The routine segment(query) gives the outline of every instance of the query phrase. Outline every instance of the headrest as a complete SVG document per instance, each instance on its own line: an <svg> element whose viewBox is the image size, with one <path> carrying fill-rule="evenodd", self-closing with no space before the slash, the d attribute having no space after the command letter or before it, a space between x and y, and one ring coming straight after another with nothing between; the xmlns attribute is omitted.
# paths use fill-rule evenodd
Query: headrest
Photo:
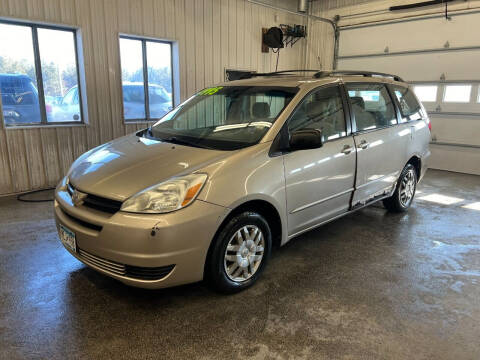
<svg viewBox="0 0 480 360"><path fill-rule="evenodd" d="M363 98L364 97L356 96L351 98L352 105L357 105L361 107L361 108L365 110L365 102Z"/></svg>
<svg viewBox="0 0 480 360"><path fill-rule="evenodd" d="M307 116L312 117L322 114L325 110L327 104L323 101L315 101L308 103L306 106L306 112Z"/></svg>
<svg viewBox="0 0 480 360"><path fill-rule="evenodd" d="M254 104L252 109L253 117L258 118L269 118L270 116L270 107L268 103L266 102L258 102Z"/></svg>

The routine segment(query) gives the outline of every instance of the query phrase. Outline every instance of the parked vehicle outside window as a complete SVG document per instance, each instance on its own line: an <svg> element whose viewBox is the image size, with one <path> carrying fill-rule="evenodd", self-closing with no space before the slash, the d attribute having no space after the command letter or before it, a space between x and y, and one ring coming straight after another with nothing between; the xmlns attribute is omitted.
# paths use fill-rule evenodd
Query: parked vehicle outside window
<svg viewBox="0 0 480 360"><path fill-rule="evenodd" d="M6 125L14 125L20 123L40 123L41 121L40 109L38 99L38 93L36 88L30 77L26 75L0 74L0 87L3 110L3 117Z"/></svg>

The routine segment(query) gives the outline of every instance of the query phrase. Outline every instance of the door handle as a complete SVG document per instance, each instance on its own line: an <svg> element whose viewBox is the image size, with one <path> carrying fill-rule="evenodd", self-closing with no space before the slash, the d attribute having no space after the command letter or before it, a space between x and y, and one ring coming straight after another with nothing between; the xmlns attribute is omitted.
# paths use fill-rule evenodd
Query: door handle
<svg viewBox="0 0 480 360"><path fill-rule="evenodd" d="M346 144L341 151L342 153L347 155L351 153L354 149L350 145Z"/></svg>
<svg viewBox="0 0 480 360"><path fill-rule="evenodd" d="M365 140L362 140L359 144L358 148L365 149L367 149L369 147L369 143Z"/></svg>

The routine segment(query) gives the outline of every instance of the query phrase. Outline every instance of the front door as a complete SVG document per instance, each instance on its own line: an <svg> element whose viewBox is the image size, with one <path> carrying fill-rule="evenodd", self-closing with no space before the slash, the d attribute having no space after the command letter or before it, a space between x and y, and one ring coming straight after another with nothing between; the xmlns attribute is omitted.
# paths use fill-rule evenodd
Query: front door
<svg viewBox="0 0 480 360"><path fill-rule="evenodd" d="M354 185L356 153L354 141L347 127L343 101L338 85L319 88L307 95L288 122L288 129L290 134L297 130L310 129L322 130L323 146L317 149L295 151L284 155L289 235L293 236L347 211Z"/></svg>

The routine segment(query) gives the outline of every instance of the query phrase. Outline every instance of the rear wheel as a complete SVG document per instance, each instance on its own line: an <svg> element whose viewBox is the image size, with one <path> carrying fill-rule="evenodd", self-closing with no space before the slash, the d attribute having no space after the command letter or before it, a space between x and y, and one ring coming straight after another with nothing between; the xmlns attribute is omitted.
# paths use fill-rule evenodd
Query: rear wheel
<svg viewBox="0 0 480 360"><path fill-rule="evenodd" d="M206 267L206 276L210 285L220 292L228 293L232 293L240 291L252 285L257 280L264 268L270 254L272 241L270 228L266 220L258 213L246 211L233 217L220 231L214 242Z"/></svg>
<svg viewBox="0 0 480 360"><path fill-rule="evenodd" d="M417 178L416 171L413 165L407 164L403 170L400 176L394 193L391 197L384 200L383 201L384 206L391 212L405 212L410 206L413 200L415 194L417 182Z"/></svg>

